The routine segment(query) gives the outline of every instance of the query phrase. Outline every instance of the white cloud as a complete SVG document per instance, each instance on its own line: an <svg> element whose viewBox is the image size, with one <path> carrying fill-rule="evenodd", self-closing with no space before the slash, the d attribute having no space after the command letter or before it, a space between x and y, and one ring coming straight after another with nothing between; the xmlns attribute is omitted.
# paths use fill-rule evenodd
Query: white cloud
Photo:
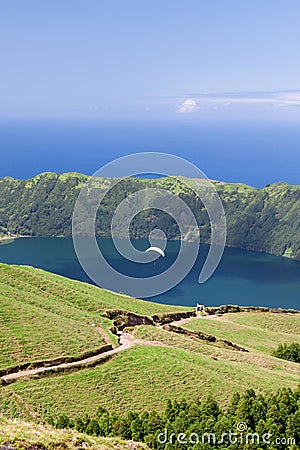
<svg viewBox="0 0 300 450"><path fill-rule="evenodd" d="M241 105L245 105L252 106L250 105L278 107L291 107L300 106L300 90L295 90L293 91L281 91L259 92L238 92L234 93L200 94L192 94L193 98L189 97L185 99L183 97L181 105L176 110L177 113L193 113L200 109L213 108L213 109L224 108Z"/></svg>
<svg viewBox="0 0 300 450"><path fill-rule="evenodd" d="M190 113L196 111L198 108L196 101L190 98L187 99L183 101L183 102L177 110L176 112L179 113Z"/></svg>
<svg viewBox="0 0 300 450"><path fill-rule="evenodd" d="M284 92L278 93L277 100L278 101L277 105L280 106L300 106L300 91L291 91L289 92Z"/></svg>

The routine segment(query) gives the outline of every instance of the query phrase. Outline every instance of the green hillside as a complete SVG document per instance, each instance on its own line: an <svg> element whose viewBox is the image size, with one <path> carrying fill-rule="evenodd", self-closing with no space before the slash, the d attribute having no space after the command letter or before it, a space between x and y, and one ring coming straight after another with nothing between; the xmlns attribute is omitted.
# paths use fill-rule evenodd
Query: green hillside
<svg viewBox="0 0 300 450"><path fill-rule="evenodd" d="M254 351L256 350L263 353L268 354L277 347L278 342L283 343L300 342L300 315L266 313L260 314L259 313L248 313L231 314L227 314L211 319L209 316L201 321L195 320L191 320L188 324L183 326L187 329L206 332L214 335L220 338L232 340L238 344Z"/></svg>
<svg viewBox="0 0 300 450"><path fill-rule="evenodd" d="M128 310L139 314L150 315L172 311L182 311L188 308L167 306L134 299L124 295L119 295L93 286L87 283L82 283L64 278L41 270L23 266L10 266L0 263L0 345L1 349L0 364L0 370L9 367L29 362L42 361L62 357L78 357L88 351L94 351L108 344L116 345L116 337L108 330L112 325L112 321L102 315L106 310L113 309Z"/></svg>
<svg viewBox="0 0 300 450"><path fill-rule="evenodd" d="M241 312L216 316L182 319L182 330L196 330L221 338L215 341L170 331L168 326L143 325L125 328L132 341L132 346L93 367L73 368L69 371L51 373L19 378L12 384L4 384L1 388L0 404L2 412L9 416L40 420L48 419L60 413L68 413L71 417L87 414L93 415L99 406L122 413L131 410L142 411L146 409L162 411L167 398L180 400L184 397L190 400L204 398L211 393L224 406L233 392L251 387L258 391L270 392L276 387L296 388L300 379L300 365L273 357L272 352L280 342L299 341L300 314L267 312ZM9 266L2 264L0 268L1 276L1 308L0 312L1 344L0 367L5 368L16 364L66 355L72 356L105 344L105 337L117 345L109 328L114 322L101 314L109 310L125 310L150 316L170 312L183 312L184 308L172 307L134 299L106 291L93 286L28 267ZM228 339L249 351L240 351L239 347L229 346ZM91 323L95 323L98 327L91 327Z"/></svg>
<svg viewBox="0 0 300 450"><path fill-rule="evenodd" d="M277 255L282 255L300 260L300 186L293 186L282 182L259 189L241 184L232 184L220 182L214 182L223 203L227 218L228 231L227 244L251 250L268 252ZM76 173L59 174L53 173L44 173L27 180L18 180L8 177L0 179L0 234L5 235L9 234L37 236L71 236L71 219L75 202L80 190L90 177ZM96 223L97 236L109 237L112 215L119 203L129 194L147 187L165 188L181 197L194 212L199 225L202 239L209 243L210 231L208 218L204 207L191 190L179 180L173 178L147 179L129 178L119 183L105 198L99 212ZM151 209L138 215L131 223L131 237L147 237L152 228L162 228L170 239L179 238L179 230L172 218L163 212ZM111 185L111 179L98 179L93 182L100 194ZM189 180L198 190L196 180ZM148 203L151 204L151 196Z"/></svg>
<svg viewBox="0 0 300 450"><path fill-rule="evenodd" d="M123 450L140 450L149 448L145 444L128 442L122 439L114 438L109 439L89 436L72 430L59 430L49 426L25 422L18 420L9 420L0 416L0 445L18 450L34 449L35 450L71 450L75 448L88 448L92 450L112 450L116 449Z"/></svg>
<svg viewBox="0 0 300 450"><path fill-rule="evenodd" d="M105 407L109 410L124 413L129 410L140 411L153 409L160 412L164 409L166 399L170 398L180 401L183 397L191 400L202 399L211 394L224 405L235 391L242 391L249 388L269 392L278 387L296 388L300 379L300 369L296 363L290 363L257 353L247 355L200 344L192 345L188 342L174 342L172 346L162 344L157 346L140 345L118 355L103 364L91 369L87 368L74 372L20 381L2 388L3 402L8 401L13 402L16 408L20 407L19 398L22 399L21 410L26 404L25 414L37 414L41 419L67 412L71 417L82 416L86 413L93 415L99 406Z"/></svg>

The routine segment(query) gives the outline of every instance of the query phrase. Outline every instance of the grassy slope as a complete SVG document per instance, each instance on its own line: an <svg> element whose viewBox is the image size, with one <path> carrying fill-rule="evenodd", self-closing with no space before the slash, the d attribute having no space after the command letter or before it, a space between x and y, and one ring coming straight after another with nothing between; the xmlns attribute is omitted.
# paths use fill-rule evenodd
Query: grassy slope
<svg viewBox="0 0 300 450"><path fill-rule="evenodd" d="M71 280L37 269L0 264L0 345L1 349L0 364L0 369L31 361L50 359L63 356L78 356L87 351L97 349L106 344L105 338L113 340L114 336L108 331L111 321L100 316L107 309L117 308L129 310L133 312L151 315L160 312L185 309L146 302L115 294L84 283ZM91 327L94 322L98 327Z"/></svg>
<svg viewBox="0 0 300 450"><path fill-rule="evenodd" d="M203 331L214 335L221 338L230 340L250 350L270 354L272 350L276 348L279 342L282 343L300 342L300 315L268 313L241 313L237 314L226 314L215 319L207 318L200 320L191 320L189 324L184 327L195 331Z"/></svg>
<svg viewBox="0 0 300 450"><path fill-rule="evenodd" d="M300 377L300 369L299 365L272 357L254 349L247 353L230 350L201 342L154 327L144 326L135 328L134 333L135 337L149 341L156 341L157 346L140 345L118 355L104 364L94 368L39 379L23 380L2 389L3 400L9 398L11 402L21 398L29 414L37 414L44 417L60 412L68 412L71 416L84 415L86 411L92 415L101 404L111 410L123 412L129 409L138 410L153 408L157 410L163 410L166 398L201 398L212 393L223 403L227 403L229 397L234 391L251 387L257 390L270 391L276 387L289 387L294 388L298 385ZM278 323L282 318L284 327L286 324L284 315L276 316ZM264 313L261 313L262 325L265 321ZM199 324L206 323L206 319L199 319ZM235 320L244 315L236 314ZM265 339L267 342L269 334L265 333ZM236 342L242 344L237 336Z"/></svg>
<svg viewBox="0 0 300 450"><path fill-rule="evenodd" d="M271 351L279 342L299 339L299 317L284 314L240 313L225 316L220 319L197 319L184 326L207 331L220 337L229 338L236 343L247 347L251 352L245 353L206 343L150 326L138 327L130 331L141 340L139 344L97 367L50 375L41 378L23 379L13 384L1 387L0 402L3 411L9 415L13 411L21 412L22 417L33 419L44 418L60 412L66 412L73 416L94 413L100 404L112 410L123 411L130 409L142 410L152 408L163 410L165 398L199 398L213 392L224 404L232 392L238 389L252 387L259 390L271 390L278 386L296 387L300 378L300 365L270 357ZM9 327L3 327L6 334L6 352L1 352L2 366L12 362L8 359L10 351L23 360L33 357L33 349L38 346L36 357L40 357L51 350L57 357L57 352L76 351L83 341L89 349L91 344L88 336L76 335L78 330L76 323L85 326L91 320L100 323L100 313L109 308L128 309L134 312L150 314L179 308L145 302L105 291L90 285L70 280L32 268L1 265L1 295L11 300L11 307L7 300L0 303L6 306L6 310L1 309L2 320L8 321L8 310L13 318ZM53 319L48 329L49 335L37 332L35 315L31 316L29 328L24 317L26 306L36 308L40 329L42 321L49 321L49 314L61 319L56 330ZM22 351L16 350L15 339L19 340L25 329L28 333L26 339L27 346L19 345ZM60 330L62 322L70 334L74 329L74 338L71 344ZM17 308L21 305L23 315L13 314L13 307Z"/></svg>
<svg viewBox="0 0 300 450"><path fill-rule="evenodd" d="M42 449L40 450L49 449L64 450L73 449L77 447L83 448L83 446L87 447L92 450L112 450L117 448L121 450L124 449L147 449L148 447L144 444L135 444L116 438L109 439L92 437L87 435L70 430L58 430L49 426L41 425L14 420L8 420L0 416L0 445L6 445L13 446L14 449L19 450L27 448L35 448L35 450Z"/></svg>
<svg viewBox="0 0 300 450"><path fill-rule="evenodd" d="M23 380L2 388L3 399L9 398L9 402L21 398L30 414L37 414L41 417L50 416L58 412L68 412L71 416L84 415L86 411L91 414L95 413L98 406L102 405L113 411L125 412L129 409L142 411L151 408L161 411L164 407L166 398L202 398L212 393L223 403L227 403L229 397L234 391L251 387L257 390L270 391L275 388L284 386L294 388L299 384L300 370L297 364L279 360L259 354L246 354L207 346L197 343L194 348L184 349L178 347L189 345L177 342L177 347L152 346L140 345L120 354L102 365L94 368L39 379ZM218 357L217 361L210 356Z"/></svg>
<svg viewBox="0 0 300 450"><path fill-rule="evenodd" d="M173 348L139 346L121 354L101 366L72 373L37 380L21 381L3 389L3 394L13 392L25 401L29 410L37 411L40 415L66 411L73 416L82 415L87 411L93 415L99 405L106 406L109 410L125 411L129 409L138 410L153 408L159 410L164 408L165 398L201 398L212 392L223 403L227 402L229 396L234 391L251 387L260 390L271 390L276 386L296 387L299 381L299 373L292 363L277 364L277 362L263 360L258 357L254 359L237 354L218 351L218 362L210 357L201 353Z"/></svg>

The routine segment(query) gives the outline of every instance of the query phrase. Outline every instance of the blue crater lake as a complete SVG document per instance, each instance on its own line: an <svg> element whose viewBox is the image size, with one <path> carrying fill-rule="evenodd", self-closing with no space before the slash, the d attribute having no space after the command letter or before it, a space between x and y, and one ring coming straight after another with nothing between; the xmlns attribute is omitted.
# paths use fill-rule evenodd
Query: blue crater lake
<svg viewBox="0 0 300 450"><path fill-rule="evenodd" d="M191 271L181 283L169 291L150 299L155 302L188 306L193 306L198 302L206 305L235 304L300 309L300 263L288 259L260 253L244 251L240 249L226 248L220 264L213 276L206 283L199 285L197 280L208 250L208 246L203 245L196 263ZM92 283L81 267L76 256L71 238L22 238L0 245L0 261L5 263L27 265L39 268L74 279ZM166 250L166 257L158 260L156 264L140 264L132 263L119 255L110 239L99 239L99 245L108 262L120 272L130 275L146 277L150 277L170 267L178 254L179 242L168 242ZM144 240L137 240L133 243L138 249L146 249L148 241Z"/></svg>

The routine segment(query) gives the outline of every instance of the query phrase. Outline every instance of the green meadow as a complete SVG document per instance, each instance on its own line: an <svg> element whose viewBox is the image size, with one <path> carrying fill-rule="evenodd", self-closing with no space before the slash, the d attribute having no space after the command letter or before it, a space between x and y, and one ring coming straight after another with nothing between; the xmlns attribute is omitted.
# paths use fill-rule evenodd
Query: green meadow
<svg viewBox="0 0 300 450"><path fill-rule="evenodd" d="M15 383L1 386L0 402L5 415L33 420L43 420L60 413L65 413L74 416L94 413L99 406L118 412L133 410L140 411L152 409L159 411L164 409L166 399L201 399L212 393L224 406L233 392L251 387L258 391L269 391L281 387L296 388L300 379L300 365L272 357L272 352L280 342L299 341L300 315L282 313L243 312L212 317L192 318L182 324L183 329L204 332L246 348L247 352L232 349L221 341L213 342L204 341L193 336L175 333L153 325L142 325L125 329L135 341L133 346L92 367L74 368L70 371L54 373L18 379ZM113 322L102 315L106 310L116 309L151 316L158 313L179 312L187 309L137 300L124 295L112 293L87 284L28 267L0 265L1 278L1 350L0 369L26 363L65 356L79 356L87 351L98 349L109 342L116 347L116 338L110 331Z"/></svg>
<svg viewBox="0 0 300 450"><path fill-rule="evenodd" d="M116 346L116 337L109 330L113 322L101 315L108 309L120 309L150 316L157 313L186 310L188 308L172 307L134 299L124 295L119 295L88 284L67 279L41 270L23 266L10 266L0 263L0 344L1 348L0 365L0 370L24 363L47 360L62 357L78 357L88 351L94 351L109 343Z"/></svg>

